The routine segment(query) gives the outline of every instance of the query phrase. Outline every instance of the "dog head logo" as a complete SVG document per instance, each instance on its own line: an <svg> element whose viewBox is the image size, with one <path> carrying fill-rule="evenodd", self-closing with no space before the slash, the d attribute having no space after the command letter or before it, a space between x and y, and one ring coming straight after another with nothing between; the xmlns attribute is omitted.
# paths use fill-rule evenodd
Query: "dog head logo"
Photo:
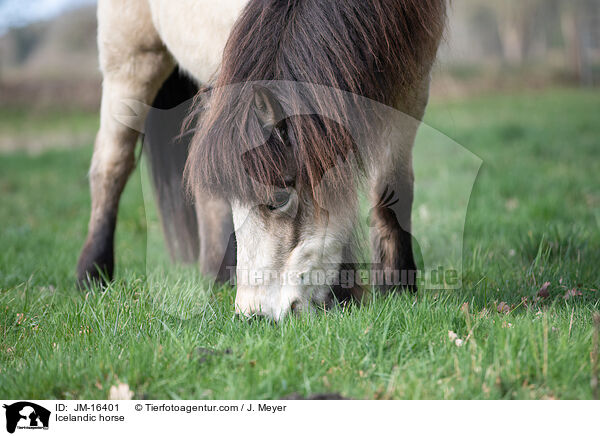
<svg viewBox="0 0 600 436"><path fill-rule="evenodd" d="M51 412L43 407L31 402L18 402L11 405L2 405L6 410L6 428L9 433L14 433L17 428L22 429L48 429L50 416Z"/></svg>

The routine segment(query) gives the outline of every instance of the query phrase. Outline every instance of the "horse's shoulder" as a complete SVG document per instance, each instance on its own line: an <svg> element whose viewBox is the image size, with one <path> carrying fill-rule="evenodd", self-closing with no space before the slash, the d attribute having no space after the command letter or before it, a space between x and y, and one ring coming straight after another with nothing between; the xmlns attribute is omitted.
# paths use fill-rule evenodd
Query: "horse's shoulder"
<svg viewBox="0 0 600 436"><path fill-rule="evenodd" d="M207 83L213 79L220 64L224 47L234 24L248 0L179 0L175 3L171 0L129 0L125 3L120 0L98 0L98 34L100 53L100 61L103 71L111 70L119 66L139 53L146 55L153 52L165 52L165 47L182 69L188 71L198 82Z"/></svg>
<svg viewBox="0 0 600 436"><path fill-rule="evenodd" d="M175 3L168 0L148 0L154 25L162 40L182 68L186 70L200 82L208 82L215 74L220 64L225 44L229 36L230 31L248 0L179 0Z"/></svg>

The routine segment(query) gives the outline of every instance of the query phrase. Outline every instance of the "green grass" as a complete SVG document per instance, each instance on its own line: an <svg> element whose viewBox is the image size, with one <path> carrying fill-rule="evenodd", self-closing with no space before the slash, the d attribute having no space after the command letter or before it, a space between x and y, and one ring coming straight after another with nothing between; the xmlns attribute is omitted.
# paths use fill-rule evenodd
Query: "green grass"
<svg viewBox="0 0 600 436"><path fill-rule="evenodd" d="M28 110L22 107L0 107L0 153L22 151L32 154L37 154L49 148L80 148L83 143L93 142L99 120L98 113L79 111L74 109L50 111L40 109Z"/></svg>
<svg viewBox="0 0 600 436"><path fill-rule="evenodd" d="M131 180L122 199L117 237L117 279L106 292L79 293L74 286L74 265L85 234L89 203L86 174L92 146L68 151L48 151L34 157L21 153L0 155L0 223L0 398L107 398L110 387L120 381L128 384L137 398L276 399L296 392L303 396L334 391L351 398L466 399L591 398L593 314L600 310L600 231L599 91L552 90L516 96L490 96L430 106L427 122L484 160L468 205L463 248L463 287L457 291L420 292L419 296L375 297L360 307L338 308L327 314L288 319L276 326L266 321L244 322L233 317L234 290L228 287L211 287L186 269L181 282L164 281L155 287L155 272L146 275L146 254L150 260L160 245L151 241L147 252L147 233L154 237L155 219L147 222L139 173ZM548 299L530 304L542 284L551 281ZM415 170L424 182L435 177L422 159ZM467 342L460 348L447 337L450 329ZM454 198L434 196L448 210L455 206ZM440 229L431 227L429 243L434 251ZM583 294L566 300L562 296L573 287ZM499 313L497 307L502 301L513 308L508 314ZM418 143L432 138L424 133ZM528 296L527 307L520 301Z"/></svg>
<svg viewBox="0 0 600 436"><path fill-rule="evenodd" d="M2 107L0 110L0 134L5 135L21 133L25 132L35 126L35 133L41 135L56 131L68 130L72 133L89 132L93 133L98 124L98 115L90 112L84 112L75 110L50 112L45 110L35 110L31 111L21 107L16 108Z"/></svg>

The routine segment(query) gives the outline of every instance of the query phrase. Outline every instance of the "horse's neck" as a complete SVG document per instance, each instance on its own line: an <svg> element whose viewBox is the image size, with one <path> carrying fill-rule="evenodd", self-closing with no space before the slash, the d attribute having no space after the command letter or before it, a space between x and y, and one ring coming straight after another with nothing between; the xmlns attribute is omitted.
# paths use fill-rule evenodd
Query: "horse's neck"
<svg viewBox="0 0 600 436"><path fill-rule="evenodd" d="M208 84L214 79L219 67L225 45L232 27L248 0L177 0L176 8L172 0L147 0L150 5L154 24L161 38L181 68L185 70L195 78L199 83Z"/></svg>

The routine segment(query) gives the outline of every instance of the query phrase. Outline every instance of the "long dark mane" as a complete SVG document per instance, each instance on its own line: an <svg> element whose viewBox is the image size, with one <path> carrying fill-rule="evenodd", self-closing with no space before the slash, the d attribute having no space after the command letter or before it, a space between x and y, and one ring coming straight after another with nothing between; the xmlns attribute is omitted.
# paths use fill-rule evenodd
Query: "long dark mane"
<svg viewBox="0 0 600 436"><path fill-rule="evenodd" d="M216 195L250 200L263 198L271 186L285 176L280 147L257 147L270 142L252 109L252 81L285 81L325 86L391 106L427 74L442 34L445 20L446 0L251 0L235 25L226 46L220 73L211 94L208 108L198 107L193 114L200 119L186 168L186 176L190 189L203 189ZM286 114L321 114L335 112L333 117L305 116L291 117L287 126L293 138L293 164L302 184L310 189L314 198L320 197L321 204L339 202L351 179L360 174L348 174L348 167L334 165L340 157L345 158L356 147L344 123L368 123L369 114L352 107L355 102L335 93L324 93L318 88L308 88L302 93L277 94ZM328 197L318 189L324 172L328 173ZM357 173L365 169L363 165L354 166ZM254 169L249 178L249 167Z"/></svg>

